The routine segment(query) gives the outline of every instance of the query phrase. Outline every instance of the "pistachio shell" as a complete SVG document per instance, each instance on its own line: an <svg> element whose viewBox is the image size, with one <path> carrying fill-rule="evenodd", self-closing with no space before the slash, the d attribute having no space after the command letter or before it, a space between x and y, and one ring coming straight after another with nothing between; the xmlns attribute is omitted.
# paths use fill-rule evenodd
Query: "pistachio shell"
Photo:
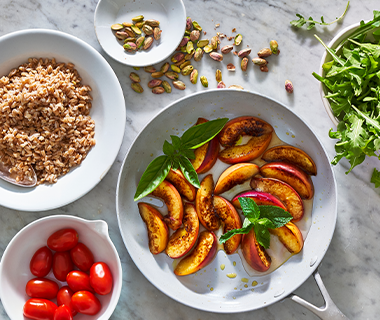
<svg viewBox="0 0 380 320"><path fill-rule="evenodd" d="M233 63L228 63L230 64L227 64L227 70L230 71L235 71L236 69L235 65L231 64Z"/></svg>

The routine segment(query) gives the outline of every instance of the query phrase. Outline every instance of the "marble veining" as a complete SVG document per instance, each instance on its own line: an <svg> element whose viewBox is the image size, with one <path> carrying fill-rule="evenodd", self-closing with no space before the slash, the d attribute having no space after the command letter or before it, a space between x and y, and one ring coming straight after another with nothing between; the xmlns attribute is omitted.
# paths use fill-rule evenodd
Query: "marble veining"
<svg viewBox="0 0 380 320"><path fill-rule="evenodd" d="M116 216L115 201L117 177L123 158L137 134L154 115L170 103L190 93L205 90L199 82L194 86L185 77L186 91L173 89L173 93L154 96L145 85L151 78L142 70L138 71L146 92L140 95L131 90L129 74L133 69L120 64L108 57L97 42L93 25L96 0L75 1L69 0L30 0L0 0L0 36L18 30L33 28L43 28L59 30L73 35L85 41L101 53L113 68L119 79L125 96L127 112L127 125L122 146L115 162L107 175L91 192L73 203L55 210L31 213L16 211L0 206L0 251L2 255L10 240L22 227L40 217L59 214L72 214L88 219L104 219L109 225L110 235L119 253L123 268L123 287L119 303L111 319L185 319L234 320L263 319L267 320L302 319L318 319L313 314L288 299L261 310L239 314L213 314L193 309L178 303L160 292L138 270L128 254L121 238ZM263 73L250 62L247 73L241 71L239 58L231 54L225 56L223 63L215 62L206 56L198 63L194 62L200 74L208 78L210 88L216 88L215 71L221 68L225 85L238 84L249 90L269 96L286 105L300 116L314 131L325 147L331 159L334 155L334 142L328 138L328 130L333 126L323 108L319 93L318 83L310 73L318 70L323 48L312 35L316 32L325 42L329 42L337 32L351 24L372 18L372 10L379 9L377 0L360 1L354 0L350 1L350 8L343 22L326 27L317 27L311 31L293 29L288 22L298 13L318 19L322 14L327 22L333 20L343 12L347 1L310 0L270 1L230 0L184 0L187 14L199 22L210 37L219 32L231 35L233 27L245 37L241 48L248 46L255 52L268 45L273 38L278 41L281 52L279 56L270 58L269 73ZM367 159L360 167L356 167L350 175L345 174L349 167L347 162L343 161L334 168L338 187L338 219L333 239L319 269L322 278L331 297L340 309L351 319L376 319L380 310L380 288L377 284L380 280L379 232L380 228L379 207L380 192L369 181L374 166L380 167L377 159ZM323 302L312 276L295 293L318 306ZM294 94L289 96L284 89L284 82L287 78L294 83ZM2 305L0 305L0 319L9 319ZM236 72L229 72L225 66L229 63L235 63ZM230 42L224 38L222 46ZM218 22L221 27L213 29Z"/></svg>

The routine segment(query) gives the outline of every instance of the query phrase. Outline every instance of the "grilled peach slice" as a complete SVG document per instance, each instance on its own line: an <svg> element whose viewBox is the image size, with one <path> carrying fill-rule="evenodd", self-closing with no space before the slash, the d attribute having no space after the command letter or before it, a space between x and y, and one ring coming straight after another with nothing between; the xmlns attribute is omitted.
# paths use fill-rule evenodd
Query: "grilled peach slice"
<svg viewBox="0 0 380 320"><path fill-rule="evenodd" d="M251 163L238 163L227 168L220 176L216 184L214 192L216 194L220 194L225 192L229 190L235 186L243 183L247 180L251 178L255 175L260 171L259 167L255 164Z"/></svg>
<svg viewBox="0 0 380 320"><path fill-rule="evenodd" d="M267 271L270 267L271 263L271 259L264 248L257 242L253 227L248 234L243 234L241 245L243 255L248 264L254 269L258 271L263 272Z"/></svg>
<svg viewBox="0 0 380 320"><path fill-rule="evenodd" d="M222 222L223 226L223 234L230 230L234 229L238 229L242 227L241 219L239 215L234 207L229 201L222 197L218 196L214 196L214 207L217 214L220 218ZM227 254L231 254L236 251L241 241L242 235L240 234L235 235L224 243L224 249Z"/></svg>
<svg viewBox="0 0 380 320"><path fill-rule="evenodd" d="M167 225L163 221L163 217L159 211L153 207L146 203L140 202L138 205L140 215L147 227L149 244L149 249L152 254L158 254L164 250L165 250L167 243L168 243L169 233Z"/></svg>
<svg viewBox="0 0 380 320"><path fill-rule="evenodd" d="M262 159L267 162L282 161L288 162L293 164L299 167L304 170L308 174L313 175L317 175L317 169L315 164L311 157L306 153L302 150L292 146L285 145L281 146L277 146L269 149L262 155Z"/></svg>
<svg viewBox="0 0 380 320"><path fill-rule="evenodd" d="M231 202L235 207L241 209L241 207L240 203L238 199L240 197L248 197L255 201L257 205L266 205L277 206L285 210L287 210L283 203L274 196L269 193L256 191L247 191L235 196Z"/></svg>
<svg viewBox="0 0 380 320"><path fill-rule="evenodd" d="M211 262L215 255L217 251L217 244L218 242L214 232L204 231L200 233L199 239L197 245L191 253L191 254L181 260L175 268L174 273L178 276L183 276L191 274L196 272L206 266Z"/></svg>
<svg viewBox="0 0 380 320"><path fill-rule="evenodd" d="M171 235L168 243L166 249L166 253L170 258L175 259L179 258L188 253L195 244L198 236L199 230L199 222L197 214L194 205L189 203L185 203L184 208L183 227L177 230Z"/></svg>
<svg viewBox="0 0 380 320"><path fill-rule="evenodd" d="M194 168L198 174L204 173L208 171L212 168L216 161L218 157L219 149L220 149L219 142L217 136L202 146L194 150L195 155L195 159L190 160ZM198 118L196 125L207 122L209 120L202 118Z"/></svg>
<svg viewBox="0 0 380 320"><path fill-rule="evenodd" d="M289 185L281 180L269 178L261 178L253 177L251 181L251 187L258 191L269 193L273 195L279 199L285 206L287 210L293 217L292 221L294 222L298 221L303 218L304 212L304 208L302 200L297 192Z"/></svg>
<svg viewBox="0 0 380 320"><path fill-rule="evenodd" d="M164 201L167 206L168 210L168 215L164 217L164 220L168 225L171 229L176 230L180 227L182 223L183 213L183 206L181 197L179 193L175 187L168 181L165 180L150 194L156 197L160 198Z"/></svg>
<svg viewBox="0 0 380 320"><path fill-rule="evenodd" d="M300 252L302 250L304 241L303 242L303 237L301 232L297 226L291 222L288 222L286 225L279 228L273 229L269 229L270 233L277 235L279 239L284 245L290 253L296 254Z"/></svg>
<svg viewBox="0 0 380 320"><path fill-rule="evenodd" d="M219 159L224 162L231 164L241 162L248 162L260 156L268 146L271 140L273 129L271 125L261 119L250 116L242 116L228 121L225 126L219 134L219 143L226 148L219 153ZM241 145L236 145L236 143L240 137L246 135L252 137L247 144Z"/></svg>
<svg viewBox="0 0 380 320"><path fill-rule="evenodd" d="M275 178L283 181L287 183L295 189L303 199L311 199L314 193L314 189L313 184L310 178L305 172L301 170L296 166L292 164L281 162L274 162L263 165L260 169L260 174L265 177L270 178Z"/></svg>
<svg viewBox="0 0 380 320"><path fill-rule="evenodd" d="M171 182L180 194L189 201L191 202L195 200L196 190L194 186L185 178L181 171L177 169L177 170L170 169L170 170L166 178L169 182Z"/></svg>
<svg viewBox="0 0 380 320"><path fill-rule="evenodd" d="M202 181L200 187L197 191L196 198L196 209L198 216L201 223L207 230L212 231L219 229L219 220L215 214L215 211L213 203L213 198L214 184L212 174L208 174Z"/></svg>

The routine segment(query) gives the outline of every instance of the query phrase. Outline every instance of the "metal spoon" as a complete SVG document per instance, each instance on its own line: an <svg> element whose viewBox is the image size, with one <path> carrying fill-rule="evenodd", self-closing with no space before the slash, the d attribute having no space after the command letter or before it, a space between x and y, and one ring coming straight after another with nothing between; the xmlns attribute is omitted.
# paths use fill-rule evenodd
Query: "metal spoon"
<svg viewBox="0 0 380 320"><path fill-rule="evenodd" d="M9 170L10 168L0 161L0 179L2 179L12 184L22 187L33 187L36 185L37 181L37 176L33 168L31 167L30 166L32 173L33 171L33 177L32 175L31 179L25 178L24 180L18 181L16 180L17 174L15 173L10 173Z"/></svg>

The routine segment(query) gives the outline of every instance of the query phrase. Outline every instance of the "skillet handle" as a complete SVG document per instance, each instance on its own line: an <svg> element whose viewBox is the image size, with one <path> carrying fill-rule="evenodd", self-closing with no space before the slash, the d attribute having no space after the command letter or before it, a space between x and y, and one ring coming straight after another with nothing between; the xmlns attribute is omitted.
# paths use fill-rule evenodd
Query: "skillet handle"
<svg viewBox="0 0 380 320"><path fill-rule="evenodd" d="M318 287L326 303L321 307L317 307L296 295L292 294L288 298L306 308L313 313L323 320L349 320L349 318L344 315L337 307L332 300L329 295L326 288L323 283L320 275L317 270L313 274Z"/></svg>

